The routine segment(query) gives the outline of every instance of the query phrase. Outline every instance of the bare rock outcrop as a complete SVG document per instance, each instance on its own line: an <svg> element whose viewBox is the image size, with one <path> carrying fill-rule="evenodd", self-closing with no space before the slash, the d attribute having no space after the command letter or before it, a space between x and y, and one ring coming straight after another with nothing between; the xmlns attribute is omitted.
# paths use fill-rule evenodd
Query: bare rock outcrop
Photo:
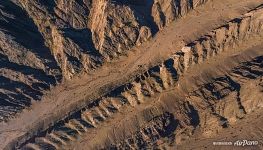
<svg viewBox="0 0 263 150"><path fill-rule="evenodd" d="M48 90L52 86L60 82L62 78L61 70L48 47L44 43L44 39L38 31L37 27L24 11L17 4L10 1L1 1L0 6L0 63L1 61L0 70L0 98L1 102L0 107L0 121L6 120L10 117L13 117L15 113L19 112L30 105L32 101L40 100L43 94L42 91Z"/></svg>
<svg viewBox="0 0 263 150"><path fill-rule="evenodd" d="M198 141L203 138L207 139L215 137L241 122L248 125L249 116L254 116L263 109L263 104L261 98L263 94L263 54L262 50L263 24L263 0L257 0L250 2L243 0L237 4L238 0L211 1L207 0L6 0L0 2L0 143L0 148L7 149L84 149L147 149L172 148L186 144L192 140ZM257 138L262 136L262 131L259 127Z"/></svg>
<svg viewBox="0 0 263 150"><path fill-rule="evenodd" d="M168 3L163 1L118 1L100 0L96 1L86 0L51 0L47 1L37 0L8 0L0 2L1 22L0 29L0 50L2 66L1 67L1 78L2 82L1 95L5 102L3 110L3 118L9 118L10 115L30 105L32 100L40 100L44 91L60 82L64 79L68 80L81 73L87 73L101 66L104 62L109 61L129 51L132 47L140 45L149 39L168 23L186 14L190 9L194 9L196 5L204 3L205 1L176 0ZM162 13L164 18L158 18ZM160 6L160 10L155 10Z"/></svg>
<svg viewBox="0 0 263 150"><path fill-rule="evenodd" d="M234 124L248 114L257 109L262 107L262 101L256 98L262 96L262 56L252 58L248 61L236 64L235 67L230 67L228 73L219 76L215 78L211 77L204 83L185 91L180 82L180 78L195 66L206 62L222 53L229 51L254 38L255 35L262 37L263 29L261 17L263 9L259 8L248 13L239 18L233 19L228 23L208 33L203 37L188 44L169 58L160 64L151 68L130 82L119 87L110 92L106 95L96 100L91 104L62 121L44 132L44 136L37 136L32 139L23 148L30 148L46 146L57 148L70 145L74 140L81 137L88 141L88 145L91 149L120 148L152 148L165 143L181 144L192 136L197 128L201 131L201 135L205 137L211 137L230 125ZM117 131L105 127L105 123L109 124L119 126ZM115 117L121 113L126 114L127 119L119 119ZM93 131L98 137L103 134L100 140L93 139ZM253 90L254 97L247 98L250 92L249 87ZM135 112L128 112L134 108L137 108ZM160 93L164 93L158 99L156 98ZM246 56L241 53L239 57L241 58ZM119 120L118 124L111 120ZM139 109L143 105L146 109Z"/></svg>

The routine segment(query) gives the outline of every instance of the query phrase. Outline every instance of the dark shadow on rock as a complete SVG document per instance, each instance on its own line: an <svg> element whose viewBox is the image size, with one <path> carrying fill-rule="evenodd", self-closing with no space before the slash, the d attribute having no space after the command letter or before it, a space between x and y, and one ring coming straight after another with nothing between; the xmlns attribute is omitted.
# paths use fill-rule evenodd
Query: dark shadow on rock
<svg viewBox="0 0 263 150"><path fill-rule="evenodd" d="M154 19L151 14L152 14L152 7L154 3L154 0L112 0L112 2L117 4L120 5L127 5L132 9L137 20L141 26L146 26L150 28L153 36L154 35L159 31L158 25L155 23Z"/></svg>
<svg viewBox="0 0 263 150"><path fill-rule="evenodd" d="M239 67L233 69L233 72L247 78L251 79L255 79L262 75L263 74L262 70L258 69L253 69L253 66L260 68L263 68L263 56L261 56L254 58L253 61L241 63L243 64Z"/></svg>
<svg viewBox="0 0 263 150"><path fill-rule="evenodd" d="M9 61L7 56L4 55L0 53L0 68L6 68L14 71L19 72L25 75L30 76L31 76L36 79L40 81L41 81L48 86L51 85L55 85L56 83L55 77L50 75L47 75L43 70L34 68L27 66L19 64L12 62Z"/></svg>
<svg viewBox="0 0 263 150"><path fill-rule="evenodd" d="M19 93L24 94L28 97L30 97L35 100L40 100L40 99L43 94L39 91L33 89L28 85L22 82L14 81L8 78L1 76L0 77L0 89L4 89L10 91L19 95Z"/></svg>
<svg viewBox="0 0 263 150"><path fill-rule="evenodd" d="M162 128L158 129L157 130L161 137L167 137L173 135L175 131L179 124L179 121L175 118L173 114L168 112L166 112L161 116L157 117L153 119L154 121L159 119L161 119L162 124Z"/></svg>
<svg viewBox="0 0 263 150"><path fill-rule="evenodd" d="M174 68L174 64L177 63L173 60L175 59L171 59L171 58L167 60L164 62L164 64L168 70L172 75L173 79L174 79L178 80L179 78L179 76L176 69Z"/></svg>
<svg viewBox="0 0 263 150"><path fill-rule="evenodd" d="M101 55L98 50L96 50L95 46L92 40L92 31L91 33L90 29L78 29L70 28L66 28L62 30L64 36L70 39L75 43L81 48L83 53L86 53L94 56L98 56L100 57Z"/></svg>
<svg viewBox="0 0 263 150"><path fill-rule="evenodd" d="M0 109L4 107L14 107L15 111L15 112L19 112L26 107L30 106L31 104L31 100L40 100L43 95L42 91L45 90L49 89L51 85L55 85L56 84L56 80L54 76L48 75L42 70L19 64L12 62L9 61L7 56L4 55L0 53L0 68L3 69L7 69L12 70L18 73L24 74L26 76L33 78L38 81L34 81L31 86L19 81L15 81L6 77L2 76L0 76L0 89L5 91L0 93ZM0 114L0 116L4 118L4 120L8 118L9 117L4 114ZM11 115L14 110L10 110Z"/></svg>
<svg viewBox="0 0 263 150"><path fill-rule="evenodd" d="M5 20L0 20L0 30L1 30L5 33L12 36L14 38L13 40L20 44L43 60L43 61L47 67L47 68L54 69L61 71L56 61L51 53L50 49L45 46L45 41L44 39L38 30L37 26L35 25L33 21L27 14L24 10L14 3L8 0L4 1L0 2L1 7L1 11L11 15L15 17L11 17L7 15L0 14L4 19ZM56 80L60 80L62 78L59 74Z"/></svg>
<svg viewBox="0 0 263 150"><path fill-rule="evenodd" d="M193 105L192 105L188 102L187 101L189 109L190 110L187 115L188 115L191 120L190 121L191 125L193 125L193 127L197 127L200 123L200 119L198 111L195 109Z"/></svg>
<svg viewBox="0 0 263 150"><path fill-rule="evenodd" d="M50 13L54 13L54 9L56 6L56 4L54 0L41 0L39 1L38 1L41 5L46 7L46 8Z"/></svg>
<svg viewBox="0 0 263 150"><path fill-rule="evenodd" d="M5 93L0 92L0 107L9 106L13 106L19 108L26 106L29 106L30 104L30 99L27 97L23 95L18 96L17 94L10 94L8 95ZM19 101L14 99L19 98Z"/></svg>

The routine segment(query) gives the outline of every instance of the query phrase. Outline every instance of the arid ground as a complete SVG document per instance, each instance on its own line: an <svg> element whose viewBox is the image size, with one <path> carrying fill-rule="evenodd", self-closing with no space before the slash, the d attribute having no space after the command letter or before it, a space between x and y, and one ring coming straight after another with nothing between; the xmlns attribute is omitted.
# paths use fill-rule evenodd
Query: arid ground
<svg viewBox="0 0 263 150"><path fill-rule="evenodd" d="M74 150L117 149L153 149L204 150L230 149L263 150L263 0L0 0L0 149L46 150L65 149Z"/></svg>

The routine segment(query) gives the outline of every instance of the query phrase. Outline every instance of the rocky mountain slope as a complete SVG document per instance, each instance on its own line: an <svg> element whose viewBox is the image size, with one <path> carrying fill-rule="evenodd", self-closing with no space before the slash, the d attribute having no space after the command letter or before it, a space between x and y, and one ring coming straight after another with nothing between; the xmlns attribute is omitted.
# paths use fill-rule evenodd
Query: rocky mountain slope
<svg viewBox="0 0 263 150"><path fill-rule="evenodd" d="M2 111L0 120L5 120L31 104L31 101L40 100L44 90L46 90L58 83L63 79L67 80L72 78L76 75L82 73L88 73L102 64L124 54L133 47L141 44L149 39L167 24L172 21L183 16L190 10L206 2L204 1L186 1L182 2L172 1L169 3L159 2L137 1L91 1L73 0L69 1L57 0L51 0L46 2L34 0L9 0L1 2L1 62L3 62L1 69L1 80L3 80L1 91L1 98L4 102L0 105Z"/></svg>
<svg viewBox="0 0 263 150"><path fill-rule="evenodd" d="M96 0L51 0L47 1L35 0L7 0L0 2L0 107L0 145L2 149L152 149L187 148L195 146L188 143L194 139L199 148L209 147L216 148L208 144L209 139L218 139L220 133L235 132L235 129L228 129L241 122L243 126L248 126L243 120L262 112L262 98L263 53L262 49L263 23L263 0L248 1L244 0L167 0ZM256 136L259 143L254 148L262 148L262 132L260 122L256 122L255 126L260 134Z"/></svg>

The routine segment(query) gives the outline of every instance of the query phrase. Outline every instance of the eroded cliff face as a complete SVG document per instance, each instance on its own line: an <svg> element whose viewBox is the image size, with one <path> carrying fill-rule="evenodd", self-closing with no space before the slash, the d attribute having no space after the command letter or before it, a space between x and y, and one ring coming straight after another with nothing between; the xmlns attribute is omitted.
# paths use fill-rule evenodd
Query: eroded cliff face
<svg viewBox="0 0 263 150"><path fill-rule="evenodd" d="M151 14L154 20L154 21L158 27L159 30L168 24L173 21L180 16L182 16L186 15L189 10L193 9L202 4L208 1L206 0L192 0L194 1L184 0L179 1L177 0L167 0L169 1L161 0L154 0L152 8L152 14Z"/></svg>
<svg viewBox="0 0 263 150"><path fill-rule="evenodd" d="M21 0L19 2L33 20L43 37L62 70L62 72L65 78L72 78L73 75L85 71L87 72L95 68L105 61L109 61L113 58L118 56L126 52L133 47L141 44L146 41L167 24L179 17L185 15L188 11L205 2L206 1L172 1L168 2L158 1L110 1L106 0L92 1L65 1L59 0L46 2L30 0Z"/></svg>
<svg viewBox="0 0 263 150"><path fill-rule="evenodd" d="M0 3L1 7L1 23L0 27L1 31L0 41L1 55L1 61L4 66L1 66L1 71L2 79L4 84L1 88L1 96L5 103L3 107L4 114L1 120L5 120L10 117L14 113L30 105L32 100L40 100L44 91L60 82L64 79L69 80L81 73L88 73L102 65L104 62L108 62L117 57L129 51L132 47L137 46L148 40L162 28L170 22L186 14L189 10L206 1L179 0L168 2L160 1L118 1L100 0L96 1L86 0L51 0L47 1L37 0L8 0ZM29 69L22 69L24 67Z"/></svg>
<svg viewBox="0 0 263 150"><path fill-rule="evenodd" d="M236 0L222 1L227 2L227 6L218 1L212 1L207 5L208 0L8 0L0 2L0 136L0 148L11 149L83 149L83 147L91 149L156 149L165 146L172 147L183 146L195 136L197 140L214 137L235 125L263 110L262 96L263 84L263 54L262 50L263 22L263 1L259 0L252 2L241 0L240 4ZM261 127L259 133L256 137L262 138ZM193 25L196 29L185 31ZM215 9L214 13L210 16L209 12ZM127 53L134 48L134 53ZM231 13L227 16L224 10ZM168 26L172 21L174 26ZM171 38L166 42L166 36ZM161 54L167 51L167 55ZM194 9L198 10L190 13ZM187 27L183 28L186 23Z"/></svg>
<svg viewBox="0 0 263 150"><path fill-rule="evenodd" d="M263 36L262 11L262 7L245 14L239 18L235 18L228 23L210 32L196 40L185 45L182 49L160 64L151 68L130 82L119 87L98 99L93 103L51 127L46 131L30 140L31 142L25 144L21 148L49 147L55 149L62 147L77 146L73 144L76 140L78 144L83 145L82 141L86 141L85 145L91 149L105 149L109 148L120 149L139 149L156 148L164 144L178 145L182 144L190 138L194 133L199 132L199 135L206 138L213 137L224 129L235 124L240 120L255 111L262 108L262 102L258 97L263 97L262 88L262 53L258 54L250 50L239 51L235 57L231 55L217 66L219 68L207 71L203 65L225 53L233 53L235 48L239 48L243 45ZM193 74L194 78L189 71L194 70L199 66L200 75ZM252 57L248 56L248 51L259 57ZM181 80L191 80L188 84ZM210 67L215 67L216 65L212 63ZM242 61L245 57L249 61ZM96 131L96 135L92 134Z"/></svg>
<svg viewBox="0 0 263 150"><path fill-rule="evenodd" d="M30 0L25 1L19 1L19 2L29 15L37 26L39 31L44 38L46 43L60 67L62 71L63 76L67 79L72 78L74 74L80 73L82 71L88 71L95 68L100 62L101 56L95 48L92 39L92 34L88 26L89 20L90 6L90 2L84 2L80 3L75 1L52 1L46 2Z"/></svg>
<svg viewBox="0 0 263 150"><path fill-rule="evenodd" d="M138 1L134 0L129 0L123 1L117 0L115 1L95 1L93 7L92 12L91 23L91 29L93 33L93 39L94 39L96 48L100 51L100 53L108 59L115 57L125 52L134 46L137 46L148 40L150 38L160 30L171 22L182 16L186 15L190 10L195 8L200 5L205 3L207 1L201 0L192 1L190 0L171 0L167 1L159 0L146 0Z"/></svg>
<svg viewBox="0 0 263 150"><path fill-rule="evenodd" d="M61 70L48 47L45 45L44 40L37 27L27 14L19 5L10 1L1 1L0 6L0 63L1 61L0 70L0 98L1 100L0 105L1 114L0 120L2 121L7 119L31 104L31 101L35 101L40 100L43 94L42 91L48 90L50 86L52 86L60 82L62 78Z"/></svg>

